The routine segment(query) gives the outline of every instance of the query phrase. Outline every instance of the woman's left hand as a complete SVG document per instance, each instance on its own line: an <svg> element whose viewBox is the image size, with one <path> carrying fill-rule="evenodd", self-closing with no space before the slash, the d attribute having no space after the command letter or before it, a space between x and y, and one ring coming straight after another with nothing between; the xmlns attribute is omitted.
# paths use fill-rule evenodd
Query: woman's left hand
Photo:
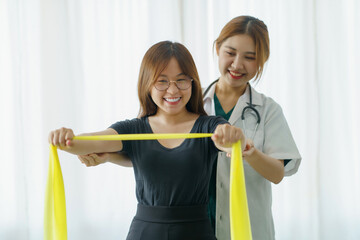
<svg viewBox="0 0 360 240"><path fill-rule="evenodd" d="M231 149L233 144L240 140L242 142L241 143L243 151L246 145L245 141L245 137L241 129L237 127L227 124L220 124L222 125L218 125L213 134L212 139L217 147L221 150L226 152L231 153Z"/></svg>
<svg viewBox="0 0 360 240"><path fill-rule="evenodd" d="M100 164L106 163L108 158L109 158L109 154L107 153L91 153L93 154L83 155L78 155L78 159L84 164L88 167L92 166L96 166Z"/></svg>

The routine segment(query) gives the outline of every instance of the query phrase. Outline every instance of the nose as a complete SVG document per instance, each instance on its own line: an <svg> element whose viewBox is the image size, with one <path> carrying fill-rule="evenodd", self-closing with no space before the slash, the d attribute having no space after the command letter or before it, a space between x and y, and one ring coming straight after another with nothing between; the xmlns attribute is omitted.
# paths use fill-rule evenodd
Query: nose
<svg viewBox="0 0 360 240"><path fill-rule="evenodd" d="M243 62L241 56L236 56L232 64L231 65L234 69L235 70L243 69L244 67Z"/></svg>
<svg viewBox="0 0 360 240"><path fill-rule="evenodd" d="M167 92L171 93L174 94L172 93L177 93L179 90L176 85L174 81L170 81L169 84L169 89L168 87Z"/></svg>

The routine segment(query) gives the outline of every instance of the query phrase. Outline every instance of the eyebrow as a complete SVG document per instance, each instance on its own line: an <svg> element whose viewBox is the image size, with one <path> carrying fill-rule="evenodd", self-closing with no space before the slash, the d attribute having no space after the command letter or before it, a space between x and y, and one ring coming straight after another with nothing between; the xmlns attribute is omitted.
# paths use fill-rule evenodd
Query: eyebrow
<svg viewBox="0 0 360 240"><path fill-rule="evenodd" d="M230 46L226 46L224 47L234 51L236 51L238 50ZM248 51L244 53L247 54L256 55L256 53L254 52Z"/></svg>
<svg viewBox="0 0 360 240"><path fill-rule="evenodd" d="M186 74L182 73L178 73L180 74L176 75L176 77L182 76L186 76ZM161 74L160 73L159 77L166 77L167 79L167 75Z"/></svg>

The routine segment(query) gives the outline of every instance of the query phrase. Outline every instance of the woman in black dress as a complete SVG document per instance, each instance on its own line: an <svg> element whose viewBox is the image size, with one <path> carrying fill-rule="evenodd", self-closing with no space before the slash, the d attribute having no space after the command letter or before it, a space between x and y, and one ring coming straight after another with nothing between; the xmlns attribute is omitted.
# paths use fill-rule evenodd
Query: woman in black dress
<svg viewBox="0 0 360 240"><path fill-rule="evenodd" d="M219 150L231 153L231 145L240 140L244 143L244 136L240 128L229 125L223 118L214 116L207 116L203 108L202 93L199 79L195 64L189 51L182 44L165 41L154 45L146 52L141 65L138 84L138 93L141 107L139 117L115 123L105 130L81 135L101 135L151 133L215 133L211 138L185 139L172 139L137 141L80 141L71 139L75 136L71 129L63 128L49 132L49 142L63 150L76 155L84 155L96 153L126 151L129 155L133 164L136 183L136 195L138 202L137 212L132 222L127 239L132 240L148 239L153 240L203 240L211 240L216 239L212 230L207 213L208 190L211 171Z"/></svg>

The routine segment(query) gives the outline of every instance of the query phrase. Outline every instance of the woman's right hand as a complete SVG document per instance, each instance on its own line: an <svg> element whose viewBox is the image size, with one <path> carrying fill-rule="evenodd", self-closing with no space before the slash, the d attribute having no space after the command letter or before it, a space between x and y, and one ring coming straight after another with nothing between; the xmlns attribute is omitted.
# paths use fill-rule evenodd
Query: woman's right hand
<svg viewBox="0 0 360 240"><path fill-rule="evenodd" d="M48 142L53 145L60 148L60 149L71 146L71 141L75 135L74 134L72 129L62 127L62 128L55 130L50 132L48 138Z"/></svg>
<svg viewBox="0 0 360 240"><path fill-rule="evenodd" d="M74 139L75 135L72 129L66 128L65 127L49 132L48 142L53 145L69 153L76 155L86 155L94 153L113 152L117 152L122 150L122 140L110 141L100 140L88 141L76 140ZM78 136L91 136L110 135L114 135L118 133L114 129L108 128L107 130L91 133L83 133Z"/></svg>

